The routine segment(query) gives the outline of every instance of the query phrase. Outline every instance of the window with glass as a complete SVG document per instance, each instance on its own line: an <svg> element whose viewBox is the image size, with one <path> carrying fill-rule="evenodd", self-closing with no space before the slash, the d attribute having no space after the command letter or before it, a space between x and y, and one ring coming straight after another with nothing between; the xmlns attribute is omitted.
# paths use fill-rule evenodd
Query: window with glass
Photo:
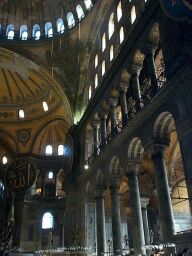
<svg viewBox="0 0 192 256"><path fill-rule="evenodd" d="M64 155L64 145L59 145L58 148L58 155L60 156Z"/></svg>
<svg viewBox="0 0 192 256"><path fill-rule="evenodd" d="M19 117L20 119L24 119L25 118L25 114L23 109L20 109L18 113L19 115Z"/></svg>
<svg viewBox="0 0 192 256"><path fill-rule="evenodd" d="M46 155L52 155L53 153L53 149L51 145L47 145L45 151Z"/></svg>
<svg viewBox="0 0 192 256"><path fill-rule="evenodd" d="M120 1L117 7L117 21L119 22L122 17L122 8L121 1Z"/></svg>
<svg viewBox="0 0 192 256"><path fill-rule="evenodd" d="M105 67L106 69L105 65L105 61L103 61L102 64L102 77L105 73Z"/></svg>
<svg viewBox="0 0 192 256"><path fill-rule="evenodd" d="M59 19L58 18L56 23L57 27L57 32L62 34L63 32L64 34L64 24L62 19L60 18Z"/></svg>
<svg viewBox="0 0 192 256"><path fill-rule="evenodd" d="M76 6L76 10L79 21L80 20L85 16L84 12L80 4Z"/></svg>
<svg viewBox="0 0 192 256"><path fill-rule="evenodd" d="M54 36L53 35L53 31L52 24L51 22L47 22L46 24L45 22L45 36L50 37Z"/></svg>
<svg viewBox="0 0 192 256"><path fill-rule="evenodd" d="M33 25L32 33L32 37L36 40L39 40L40 38L41 33L40 32L40 26L38 24L34 24L36 25Z"/></svg>
<svg viewBox="0 0 192 256"><path fill-rule="evenodd" d="M9 24L7 27L6 34L7 38L11 40L13 40L14 36L14 25L13 24Z"/></svg>
<svg viewBox="0 0 192 256"><path fill-rule="evenodd" d="M89 10L93 5L91 0L84 0L85 5L87 10Z"/></svg>
<svg viewBox="0 0 192 256"><path fill-rule="evenodd" d="M90 101L91 98L92 96L92 86L90 84L89 89L88 97Z"/></svg>
<svg viewBox="0 0 192 256"><path fill-rule="evenodd" d="M131 10L131 24L133 24L135 22L136 18L136 9L134 5Z"/></svg>
<svg viewBox="0 0 192 256"><path fill-rule="evenodd" d="M111 45L110 50L110 61L112 61L114 57L114 49L113 45Z"/></svg>
<svg viewBox="0 0 192 256"><path fill-rule="evenodd" d="M68 14L67 12L67 17L68 27L70 28L75 26L75 20L73 15L70 11Z"/></svg>
<svg viewBox="0 0 192 256"><path fill-rule="evenodd" d="M20 36L21 40L27 40L28 36L27 27L26 25L22 25L20 28Z"/></svg>
<svg viewBox="0 0 192 256"><path fill-rule="evenodd" d="M52 229L53 227L53 215L49 212L45 212L47 213L44 213L42 220L42 229Z"/></svg>
<svg viewBox="0 0 192 256"><path fill-rule="evenodd" d="M114 24L114 13L112 13L109 20L108 27L108 34L109 40L111 38L114 32L114 27L115 29Z"/></svg>
<svg viewBox="0 0 192 256"><path fill-rule="evenodd" d="M120 41L120 45L124 40L124 28L122 26L120 29L119 35Z"/></svg>
<svg viewBox="0 0 192 256"><path fill-rule="evenodd" d="M48 111L48 106L47 102L44 101L42 104L43 105L43 109L45 112Z"/></svg>
<svg viewBox="0 0 192 256"><path fill-rule="evenodd" d="M106 34L104 33L102 37L102 52L105 50L106 46Z"/></svg>
<svg viewBox="0 0 192 256"><path fill-rule="evenodd" d="M95 78L95 88L97 88L98 84L98 75L96 73Z"/></svg>

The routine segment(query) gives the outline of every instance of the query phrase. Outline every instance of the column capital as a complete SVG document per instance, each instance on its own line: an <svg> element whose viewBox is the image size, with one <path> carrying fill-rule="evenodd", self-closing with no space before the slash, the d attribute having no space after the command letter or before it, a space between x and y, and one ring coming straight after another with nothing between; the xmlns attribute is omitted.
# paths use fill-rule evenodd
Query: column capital
<svg viewBox="0 0 192 256"><path fill-rule="evenodd" d="M155 46L151 44L147 44L147 45L144 51L145 51L145 55L148 56L146 55L150 55L154 56L156 49L157 49L156 46Z"/></svg>
<svg viewBox="0 0 192 256"><path fill-rule="evenodd" d="M135 75L139 76L141 69L141 67L139 66L133 65L130 70L131 70L131 71L132 76L136 76Z"/></svg>
<svg viewBox="0 0 192 256"><path fill-rule="evenodd" d="M108 113L107 113L103 111L99 111L98 114L99 119L102 120L103 119L107 119Z"/></svg>
<svg viewBox="0 0 192 256"><path fill-rule="evenodd" d="M141 160L139 159L129 159L127 162L127 176L133 175L136 176L138 175L141 163Z"/></svg>
<svg viewBox="0 0 192 256"><path fill-rule="evenodd" d="M120 92L122 92L126 93L129 87L129 84L124 82L120 82L119 89Z"/></svg>
<svg viewBox="0 0 192 256"><path fill-rule="evenodd" d="M95 195L95 199L100 198L104 198L105 191L105 187L103 186L97 186L96 189Z"/></svg>
<svg viewBox="0 0 192 256"><path fill-rule="evenodd" d="M151 146L151 150L150 148L152 158L153 158L158 155L163 155L165 150L166 150L167 146L168 148L169 142L168 144L165 140L164 142L159 143L155 143Z"/></svg>
<svg viewBox="0 0 192 256"><path fill-rule="evenodd" d="M112 107L116 107L118 102L118 99L114 98L110 98L109 101L109 106Z"/></svg>
<svg viewBox="0 0 192 256"><path fill-rule="evenodd" d="M119 190L120 184L120 177L118 176L111 176L110 179L110 186L109 187L111 191Z"/></svg>
<svg viewBox="0 0 192 256"><path fill-rule="evenodd" d="M100 121L98 120L93 120L91 123L92 128L96 130L98 130L100 126Z"/></svg>
<svg viewBox="0 0 192 256"><path fill-rule="evenodd" d="M149 203L149 197L147 196L141 196L140 198L141 204L141 208L146 208L146 207Z"/></svg>
<svg viewBox="0 0 192 256"><path fill-rule="evenodd" d="M100 110L99 113L108 114L109 112L109 106L107 102L105 101L103 101L100 106Z"/></svg>

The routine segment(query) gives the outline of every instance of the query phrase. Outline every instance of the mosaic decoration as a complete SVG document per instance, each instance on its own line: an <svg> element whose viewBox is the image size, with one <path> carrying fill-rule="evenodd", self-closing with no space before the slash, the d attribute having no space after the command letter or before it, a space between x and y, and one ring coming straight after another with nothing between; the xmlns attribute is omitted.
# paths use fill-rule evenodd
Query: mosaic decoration
<svg viewBox="0 0 192 256"><path fill-rule="evenodd" d="M175 20L182 21L182 20L191 19L192 17L192 0L160 0L161 5L163 10L166 14L167 15L171 18Z"/></svg>
<svg viewBox="0 0 192 256"><path fill-rule="evenodd" d="M19 142L23 143L23 144L28 142L30 138L31 134L31 131L28 129L23 129L18 131L17 130L17 134Z"/></svg>

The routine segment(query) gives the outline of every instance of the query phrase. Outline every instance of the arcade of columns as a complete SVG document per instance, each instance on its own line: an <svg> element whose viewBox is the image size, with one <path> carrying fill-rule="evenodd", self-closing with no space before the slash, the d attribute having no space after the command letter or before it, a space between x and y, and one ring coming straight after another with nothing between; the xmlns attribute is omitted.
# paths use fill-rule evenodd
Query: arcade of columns
<svg viewBox="0 0 192 256"><path fill-rule="evenodd" d="M128 183L130 199L131 215L130 221L135 255L145 255L145 244L149 244L149 232L146 206L148 203L148 198L140 197L138 177L144 150L151 155L151 159L153 163L156 189L159 211L159 215L161 234L161 240L164 242L171 242L175 233L173 212L164 154L165 150L169 145L170 140L169 136L173 126L176 127L184 166L184 170L189 198L190 207L192 208L192 192L191 187L192 179L191 168L192 158L188 153L192 140L192 125L187 115L187 105L179 99L178 93L183 89L178 89L182 83L182 77L186 79L185 75L189 71L187 66L185 67L188 71L181 70L161 88L158 83L154 57L155 49L152 47L148 47L145 55L147 66L149 79L151 83L149 104L143 103L139 77L142 66L144 55L138 52L134 57L134 63L128 71L123 71L121 77L119 87L112 90L109 98L102 103L100 109L92 122L94 147L93 153L88 160L89 165L89 179L95 184L96 180L96 211L97 233L97 251L99 256L106 251L105 244L106 240L104 198L104 192L107 184L110 190L111 197L112 219L113 249L115 255L119 255L122 249L121 232L121 223L119 193L120 180L123 175L128 177ZM132 81L133 99L135 103L134 117L130 118L128 111L129 107L126 94L129 87L130 78ZM121 133L117 131L118 127L116 116L116 109L119 101L120 103L122 118L122 126ZM107 136L107 118L109 114L111 125L111 138L109 144ZM179 108L181 107L171 100L176 96L179 103L182 104L182 114ZM178 77L183 74L180 80L178 85ZM188 120L183 127L183 120Z"/></svg>

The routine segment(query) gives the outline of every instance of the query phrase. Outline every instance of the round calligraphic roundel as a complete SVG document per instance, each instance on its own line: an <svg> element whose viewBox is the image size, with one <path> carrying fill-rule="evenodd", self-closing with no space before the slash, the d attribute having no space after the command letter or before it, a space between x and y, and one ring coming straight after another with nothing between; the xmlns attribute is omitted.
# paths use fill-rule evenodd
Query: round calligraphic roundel
<svg viewBox="0 0 192 256"><path fill-rule="evenodd" d="M32 162L27 159L23 158L20 158L13 161L8 168L5 175L5 181L8 188L8 189L14 193L24 192L25 191L31 187L34 183L36 179L36 167L33 162Z"/></svg>

